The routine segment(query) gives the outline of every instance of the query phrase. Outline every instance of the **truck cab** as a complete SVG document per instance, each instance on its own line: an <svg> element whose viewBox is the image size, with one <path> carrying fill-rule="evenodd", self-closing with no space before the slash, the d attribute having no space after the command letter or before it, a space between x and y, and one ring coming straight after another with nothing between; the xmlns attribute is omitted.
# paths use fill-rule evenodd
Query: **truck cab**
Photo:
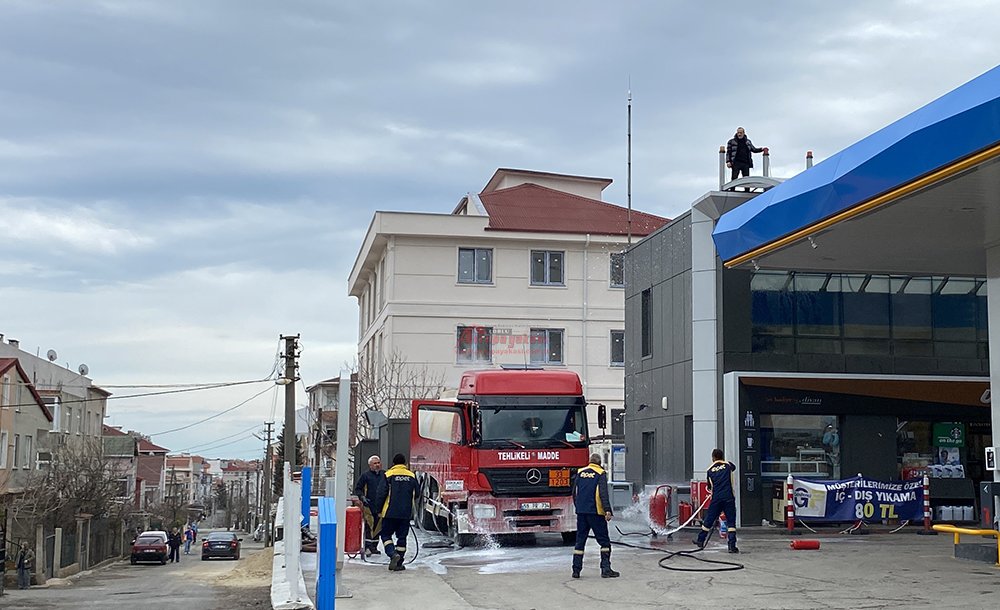
<svg viewBox="0 0 1000 610"><path fill-rule="evenodd" d="M464 373L456 400L413 400L410 436L411 465L421 486L414 515L422 527L449 535L460 545L468 544L475 535L560 532L566 541L574 539L576 526L571 487L577 469L588 464L590 443L582 385L578 376L571 371L536 369L510 370L497 369Z"/></svg>

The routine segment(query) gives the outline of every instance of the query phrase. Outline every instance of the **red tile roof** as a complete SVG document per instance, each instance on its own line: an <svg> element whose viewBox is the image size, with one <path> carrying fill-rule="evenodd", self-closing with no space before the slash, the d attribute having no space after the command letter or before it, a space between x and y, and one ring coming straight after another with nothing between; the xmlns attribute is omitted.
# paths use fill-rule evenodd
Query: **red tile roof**
<svg viewBox="0 0 1000 610"><path fill-rule="evenodd" d="M527 183L513 187L479 195L489 216L488 230L542 232L606 235L627 235L628 209L616 205L552 189L534 184ZM645 236L667 223L669 219L637 211L632 209L631 233L635 236Z"/></svg>
<svg viewBox="0 0 1000 610"><path fill-rule="evenodd" d="M139 440L139 448L140 452L150 452L157 453L161 452L165 454L169 450L152 443L148 440L141 438Z"/></svg>
<svg viewBox="0 0 1000 610"><path fill-rule="evenodd" d="M103 424L103 429L102 436L128 436L128 433L123 432L119 429Z"/></svg>

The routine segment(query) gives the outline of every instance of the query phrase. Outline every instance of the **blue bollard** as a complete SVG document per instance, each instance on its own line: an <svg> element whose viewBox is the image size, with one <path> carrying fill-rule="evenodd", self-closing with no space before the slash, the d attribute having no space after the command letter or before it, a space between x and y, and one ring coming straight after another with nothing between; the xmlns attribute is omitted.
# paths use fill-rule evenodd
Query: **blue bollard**
<svg viewBox="0 0 1000 610"><path fill-rule="evenodd" d="M335 609L337 552L336 543L337 538L336 505L334 498L322 497L319 501L319 539L317 553L317 600L316 609L321 610L331 610Z"/></svg>
<svg viewBox="0 0 1000 610"><path fill-rule="evenodd" d="M300 526L309 526L310 522L310 507L311 493L311 467L306 466L301 469L301 495L302 517Z"/></svg>

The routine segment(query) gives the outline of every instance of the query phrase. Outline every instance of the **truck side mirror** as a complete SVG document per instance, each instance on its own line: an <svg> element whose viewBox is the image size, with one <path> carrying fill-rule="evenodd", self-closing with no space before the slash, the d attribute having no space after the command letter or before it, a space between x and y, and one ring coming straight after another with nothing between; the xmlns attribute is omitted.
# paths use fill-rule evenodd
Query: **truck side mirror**
<svg viewBox="0 0 1000 610"><path fill-rule="evenodd" d="M598 427L604 431L607 427L607 408L605 404L598 404Z"/></svg>
<svg viewBox="0 0 1000 610"><path fill-rule="evenodd" d="M481 444L482 440L482 421L480 409L477 404L472 404L471 409L472 438L470 444L473 446L477 446Z"/></svg>

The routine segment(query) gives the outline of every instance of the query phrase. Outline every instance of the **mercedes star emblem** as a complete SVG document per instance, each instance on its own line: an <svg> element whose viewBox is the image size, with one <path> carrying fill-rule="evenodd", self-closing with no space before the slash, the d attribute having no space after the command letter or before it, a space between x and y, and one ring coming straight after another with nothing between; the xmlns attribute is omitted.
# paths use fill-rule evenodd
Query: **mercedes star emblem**
<svg viewBox="0 0 1000 610"><path fill-rule="evenodd" d="M536 485L541 481L542 477L540 470L536 468L532 468L527 471L526 475L526 479L529 484Z"/></svg>

